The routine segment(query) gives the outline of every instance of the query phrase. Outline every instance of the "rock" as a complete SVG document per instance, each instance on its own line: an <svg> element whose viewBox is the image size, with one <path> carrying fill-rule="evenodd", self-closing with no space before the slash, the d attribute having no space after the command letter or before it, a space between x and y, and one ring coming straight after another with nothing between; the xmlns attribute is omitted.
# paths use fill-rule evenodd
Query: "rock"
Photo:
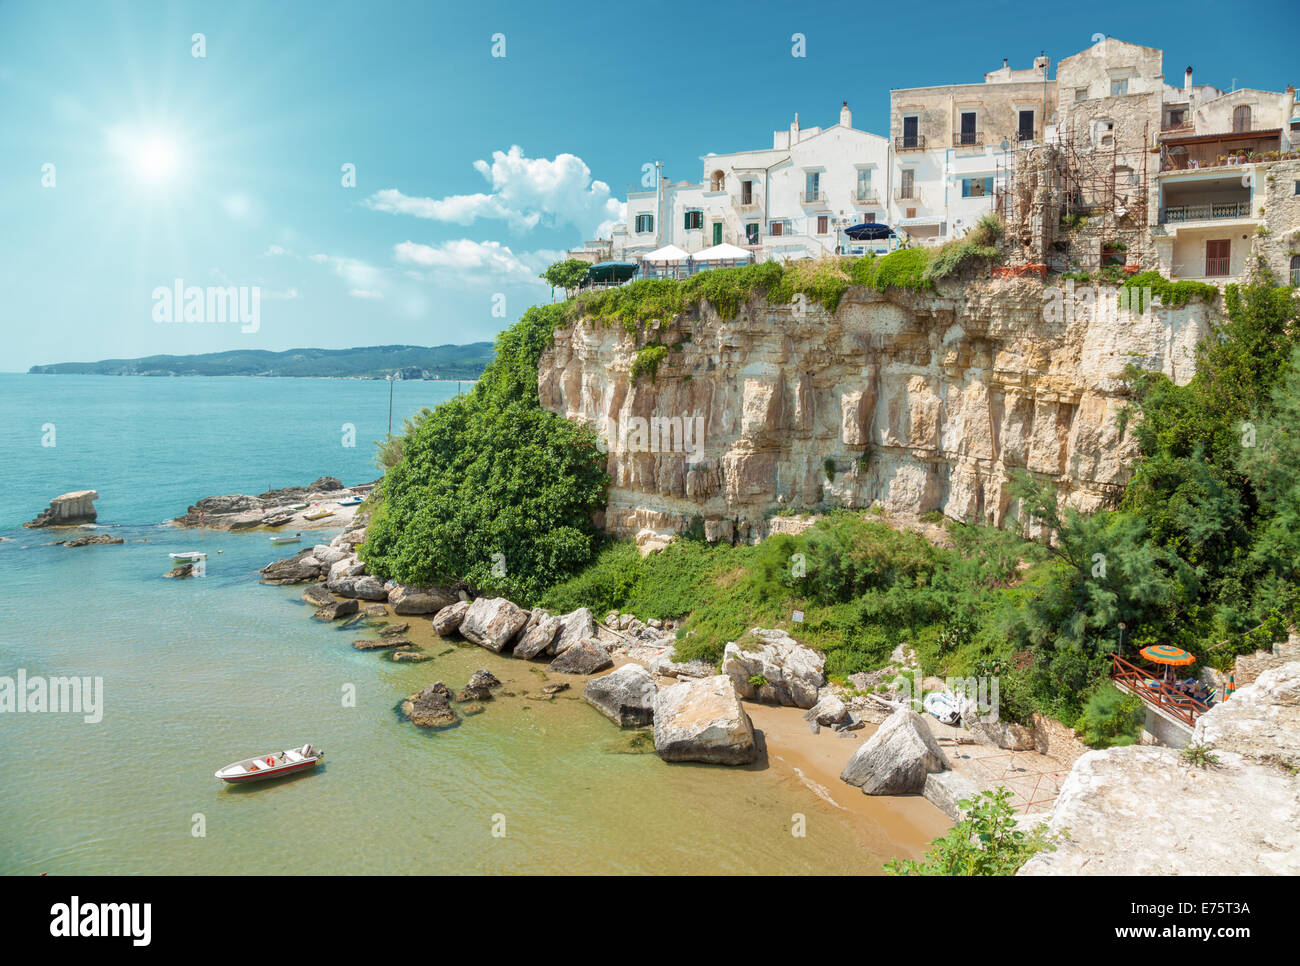
<svg viewBox="0 0 1300 966"><path fill-rule="evenodd" d="M828 689L827 693L810 709L802 716L807 720L821 726L830 726L847 723L851 720L849 710L842 700Z"/></svg>
<svg viewBox="0 0 1300 966"><path fill-rule="evenodd" d="M162 576L169 579L184 578L189 577L193 575L193 564L187 563L178 566Z"/></svg>
<svg viewBox="0 0 1300 966"><path fill-rule="evenodd" d="M1216 750L1235 752L1257 762L1277 764L1292 768L1300 767L1300 662L1290 662L1261 673L1254 683L1235 691L1229 700L1216 705L1198 719L1193 735L1193 742L1212 746Z"/></svg>
<svg viewBox="0 0 1300 966"><path fill-rule="evenodd" d="M404 649L389 651L389 656L392 661L399 662L420 662L429 660L433 657L419 650Z"/></svg>
<svg viewBox="0 0 1300 966"><path fill-rule="evenodd" d="M261 569L263 584L291 584L317 579L323 571L323 565L313 556L310 547L291 557L275 561Z"/></svg>
<svg viewBox="0 0 1300 966"><path fill-rule="evenodd" d="M325 567L331 567L339 561L351 558L352 554L341 548L328 545L319 545L311 548L311 554Z"/></svg>
<svg viewBox="0 0 1300 966"><path fill-rule="evenodd" d="M23 525L27 528L40 528L56 526L70 526L95 522L98 517L93 505L99 494L94 490L81 490L63 494L53 499L47 508L39 513L35 519Z"/></svg>
<svg viewBox="0 0 1300 966"><path fill-rule="evenodd" d="M679 683L658 690L654 707L654 749L664 761L690 761L736 765L752 763L758 756L758 746L750 719L742 707L740 697L728 675L717 675L707 678Z"/></svg>
<svg viewBox="0 0 1300 966"><path fill-rule="evenodd" d="M534 658L551 647L560 631L561 626L560 617L546 616L524 631L517 641L513 650L514 656L523 659Z"/></svg>
<svg viewBox="0 0 1300 966"><path fill-rule="evenodd" d="M962 724L979 744L988 745L1010 750L1035 750L1036 745L1035 734L1031 727L999 719L996 714L977 714L972 702L966 701L963 708Z"/></svg>
<svg viewBox="0 0 1300 966"><path fill-rule="evenodd" d="M320 584L314 584L304 589L302 593L301 598L304 602L313 604L317 606L324 606L332 603L334 599L325 586Z"/></svg>
<svg viewBox="0 0 1300 966"><path fill-rule="evenodd" d="M553 682L545 685L540 689L543 694L551 696L569 689L570 685L566 682Z"/></svg>
<svg viewBox="0 0 1300 966"><path fill-rule="evenodd" d="M613 663L604 647L593 638L580 642L569 647L548 665L548 671L564 673L589 675L613 666Z"/></svg>
<svg viewBox="0 0 1300 966"><path fill-rule="evenodd" d="M650 663L650 669L654 674L681 679L681 678L696 679L711 677L717 673L717 668L709 662L697 659L681 662L676 660L675 648L669 647L664 653L653 659Z"/></svg>
<svg viewBox="0 0 1300 966"><path fill-rule="evenodd" d="M432 625L435 632L440 636L446 637L458 630L470 606L469 601L458 601L439 610L432 619Z"/></svg>
<svg viewBox="0 0 1300 966"><path fill-rule="evenodd" d="M349 554L328 566L327 575L327 580L330 584L348 577L363 575L365 571L365 566L355 554Z"/></svg>
<svg viewBox="0 0 1300 966"><path fill-rule="evenodd" d="M655 699L657 691L652 675L643 667L637 664L626 664L607 675L588 681L583 692L584 699L603 714L622 727L638 727L648 724L653 720Z"/></svg>
<svg viewBox="0 0 1300 966"><path fill-rule="evenodd" d="M75 537L63 542L64 547L78 547L92 545L100 545L125 544L124 538L115 537L105 534L95 534Z"/></svg>
<svg viewBox="0 0 1300 966"><path fill-rule="evenodd" d="M357 613L359 605L355 599L346 599L339 601L333 600L329 603L318 607L313 616L316 620L331 621Z"/></svg>
<svg viewBox="0 0 1300 966"><path fill-rule="evenodd" d="M382 601L387 599L388 593L381 582L375 577L368 575L355 575L330 580L327 585L331 592L340 596L375 601Z"/></svg>
<svg viewBox="0 0 1300 966"><path fill-rule="evenodd" d="M867 741L858 748L841 773L841 780L861 788L867 795L886 795L915 793L923 791L927 774L950 769L950 764L922 718L909 708L903 707L894 712Z"/></svg>
<svg viewBox="0 0 1300 966"><path fill-rule="evenodd" d="M405 621L404 623L388 625L380 628L378 632L380 636L391 636L404 634L409 630L411 625Z"/></svg>
<svg viewBox="0 0 1300 966"><path fill-rule="evenodd" d="M388 611L384 604L373 603L369 604L362 608L362 612L368 617L377 618L387 617Z"/></svg>
<svg viewBox="0 0 1300 966"><path fill-rule="evenodd" d="M444 728L452 726L459 721L459 715L450 707L451 693L441 681L428 686L418 693L410 696L402 703L402 711L417 726L428 728Z"/></svg>
<svg viewBox="0 0 1300 966"><path fill-rule="evenodd" d="M964 819L964 810L957 804L961 801L974 799L979 790L974 782L954 770L927 773L923 788L923 796L947 815L956 823Z"/></svg>
<svg viewBox="0 0 1300 966"><path fill-rule="evenodd" d="M388 594L388 602L392 607L394 615L415 615L432 614L456 602L456 594L447 588L437 587L420 587L412 585L397 584Z"/></svg>
<svg viewBox="0 0 1300 966"><path fill-rule="evenodd" d="M459 627L460 633L469 641L500 653L527 621L528 614L505 598L477 598L470 605Z"/></svg>
<svg viewBox="0 0 1300 966"><path fill-rule="evenodd" d="M405 638L398 637L382 638L358 639L352 642L353 647L359 650L377 650L398 647L405 647L410 646L412 642Z"/></svg>
<svg viewBox="0 0 1300 966"><path fill-rule="evenodd" d="M783 631L756 629L740 641L727 644L724 650L722 671L729 675L741 696L759 701L809 709L817 703L819 691L824 683L824 656L800 644Z"/></svg>
<svg viewBox="0 0 1300 966"><path fill-rule="evenodd" d="M1053 851L1034 855L1020 871L1019 875L1173 876L1300 875L1300 791L1294 776L1274 766L1258 764L1234 752L1217 752L1220 762L1202 769L1183 760L1179 751L1164 747L1132 745L1088 752L1078 759L1061 789L1047 823L1052 832L1069 831Z"/></svg>
<svg viewBox="0 0 1300 966"><path fill-rule="evenodd" d="M580 642L594 637L596 633L594 621L590 609L583 607L564 615L559 618L560 628L558 636L554 641L552 654L561 655L567 650Z"/></svg>
<svg viewBox="0 0 1300 966"><path fill-rule="evenodd" d="M472 674L464 689L457 696L457 701L480 701L492 699L492 690L502 686L502 682L485 669L479 669Z"/></svg>

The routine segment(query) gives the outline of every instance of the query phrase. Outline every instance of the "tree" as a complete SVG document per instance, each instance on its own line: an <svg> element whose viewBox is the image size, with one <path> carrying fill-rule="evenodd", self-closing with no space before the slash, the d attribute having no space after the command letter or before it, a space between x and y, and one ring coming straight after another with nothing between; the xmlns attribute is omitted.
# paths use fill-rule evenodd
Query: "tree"
<svg viewBox="0 0 1300 966"><path fill-rule="evenodd" d="M894 859L885 864L885 870L891 875L958 876L1012 876L1036 853L1055 850L1058 836L1049 834L1045 825L1039 825L1029 832L1021 831L1016 824L1015 812L1010 803L1011 794L1005 787L981 792L973 799L959 802L965 817L945 836L933 841L930 850L921 861Z"/></svg>
<svg viewBox="0 0 1300 966"><path fill-rule="evenodd" d="M587 262L577 259L568 259L551 264L540 276L550 284L553 288L562 288L568 298L579 288L581 284L587 277L590 267Z"/></svg>

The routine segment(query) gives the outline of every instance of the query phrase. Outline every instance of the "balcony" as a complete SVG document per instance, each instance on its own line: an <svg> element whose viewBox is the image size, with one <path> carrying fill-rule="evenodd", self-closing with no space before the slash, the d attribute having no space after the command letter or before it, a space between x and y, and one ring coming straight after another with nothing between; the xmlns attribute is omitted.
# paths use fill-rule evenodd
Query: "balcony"
<svg viewBox="0 0 1300 966"><path fill-rule="evenodd" d="M1250 201L1239 202L1182 205L1160 209L1159 224L1173 224L1197 221L1250 218Z"/></svg>
<svg viewBox="0 0 1300 966"><path fill-rule="evenodd" d="M827 194L819 189L811 192L805 191L800 193L799 197L801 205L825 204Z"/></svg>
<svg viewBox="0 0 1300 966"><path fill-rule="evenodd" d="M924 135L917 134L915 135L907 135L895 137L894 142L895 151L916 150L926 150L926 139Z"/></svg>
<svg viewBox="0 0 1300 966"><path fill-rule="evenodd" d="M897 201L909 201L919 203L923 201L920 189L914 186L910 188L900 187L895 189L893 198Z"/></svg>
<svg viewBox="0 0 1300 966"><path fill-rule="evenodd" d="M974 132L954 132L953 137L953 147L981 147L984 143L984 137L983 132L976 131Z"/></svg>
<svg viewBox="0 0 1300 966"><path fill-rule="evenodd" d="M1230 274L1230 257L1226 256L1208 257L1205 260L1205 273L1207 277L1215 277L1226 276Z"/></svg>
<svg viewBox="0 0 1300 966"><path fill-rule="evenodd" d="M1164 122L1161 127L1160 134L1165 135L1183 134L1194 132L1195 128L1194 120L1189 119L1185 119L1177 122Z"/></svg>
<svg viewBox="0 0 1300 966"><path fill-rule="evenodd" d="M752 194L748 199L741 197L737 205L741 211L755 211L760 208L760 204Z"/></svg>
<svg viewBox="0 0 1300 966"><path fill-rule="evenodd" d="M874 207L880 205L880 201L874 190L870 189L865 191L855 190L851 193L851 200L854 205L866 207Z"/></svg>

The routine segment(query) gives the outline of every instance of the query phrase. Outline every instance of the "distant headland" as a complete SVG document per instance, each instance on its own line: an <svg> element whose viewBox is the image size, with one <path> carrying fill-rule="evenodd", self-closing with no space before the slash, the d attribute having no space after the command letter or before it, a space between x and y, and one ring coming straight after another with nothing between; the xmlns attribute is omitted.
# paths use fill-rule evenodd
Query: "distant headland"
<svg viewBox="0 0 1300 966"><path fill-rule="evenodd" d="M264 350L238 350L190 355L157 355L132 359L111 359L94 362L71 362L31 366L30 374L79 374L167 376L242 376L383 379L394 375L400 379L477 379L492 356L493 346L489 341L469 344L429 347L398 345L362 347L342 349L298 348L276 352Z"/></svg>

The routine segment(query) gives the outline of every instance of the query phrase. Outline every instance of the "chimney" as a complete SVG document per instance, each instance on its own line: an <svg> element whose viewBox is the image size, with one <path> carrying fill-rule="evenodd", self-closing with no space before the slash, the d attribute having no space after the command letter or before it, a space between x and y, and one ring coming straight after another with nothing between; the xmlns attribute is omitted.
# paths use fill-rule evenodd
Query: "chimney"
<svg viewBox="0 0 1300 966"><path fill-rule="evenodd" d="M796 112L793 121L790 126L790 147L792 147L799 141L800 127L798 113Z"/></svg>
<svg viewBox="0 0 1300 966"><path fill-rule="evenodd" d="M852 124L852 117L851 112L847 105L847 100L843 101L840 113L840 126L847 128L851 128Z"/></svg>
<svg viewBox="0 0 1300 966"><path fill-rule="evenodd" d="M1193 68L1189 66L1185 69L1184 92L1188 94L1192 93L1193 83Z"/></svg>
<svg viewBox="0 0 1300 966"><path fill-rule="evenodd" d="M1002 69L1006 70L1008 67L1008 59L1004 57L1003 60Z"/></svg>

